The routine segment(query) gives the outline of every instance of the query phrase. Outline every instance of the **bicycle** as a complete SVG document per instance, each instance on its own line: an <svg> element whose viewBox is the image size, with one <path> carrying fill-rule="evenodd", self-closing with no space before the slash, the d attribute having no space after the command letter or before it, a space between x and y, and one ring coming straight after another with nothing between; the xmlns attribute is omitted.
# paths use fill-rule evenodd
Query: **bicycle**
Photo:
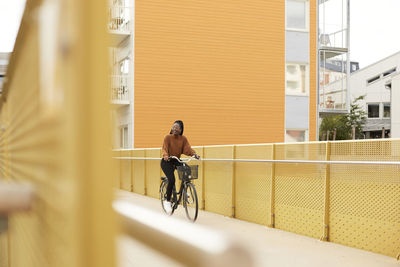
<svg viewBox="0 0 400 267"><path fill-rule="evenodd" d="M176 192L176 187L174 184L172 192L171 201L172 211L168 214L164 206L164 200L166 200L166 194L168 183L167 177L161 177L160 194L161 204L164 212L171 216L177 208L183 199L183 205L185 208L187 218L193 222L196 221L198 214L198 202L197 193L194 184L190 181L198 178L198 165L188 165L187 163L194 158L190 158L186 160L181 160L173 155L170 159L174 158L183 165L177 167L178 175L181 182L179 192Z"/></svg>

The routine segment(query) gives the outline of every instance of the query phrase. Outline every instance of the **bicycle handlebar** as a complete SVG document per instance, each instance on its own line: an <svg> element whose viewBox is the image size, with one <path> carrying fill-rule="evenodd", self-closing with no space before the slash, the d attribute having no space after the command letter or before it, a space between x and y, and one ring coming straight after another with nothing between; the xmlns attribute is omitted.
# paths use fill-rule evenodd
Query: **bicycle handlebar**
<svg viewBox="0 0 400 267"><path fill-rule="evenodd" d="M191 158L183 159L182 160L175 156L171 156L167 158L172 159L176 159L178 162L182 163L186 163L194 159L196 159L196 158L192 156ZM198 158L197 160L199 160Z"/></svg>

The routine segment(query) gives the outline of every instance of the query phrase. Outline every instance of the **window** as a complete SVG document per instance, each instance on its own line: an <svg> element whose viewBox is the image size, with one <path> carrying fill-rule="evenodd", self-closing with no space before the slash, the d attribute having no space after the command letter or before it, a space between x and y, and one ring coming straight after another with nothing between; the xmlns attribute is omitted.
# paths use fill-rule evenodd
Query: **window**
<svg viewBox="0 0 400 267"><path fill-rule="evenodd" d="M370 84L380 79L380 75L376 76L372 78L371 77L368 81L367 79L367 84Z"/></svg>
<svg viewBox="0 0 400 267"><path fill-rule="evenodd" d="M129 62L130 64L129 58L127 58L123 59L120 63L120 70L122 74L129 74Z"/></svg>
<svg viewBox="0 0 400 267"><path fill-rule="evenodd" d="M127 148L129 147L128 142L128 126L124 125L126 126L121 126L120 129L120 148Z"/></svg>
<svg viewBox="0 0 400 267"><path fill-rule="evenodd" d="M368 104L368 118L379 118L379 104Z"/></svg>
<svg viewBox="0 0 400 267"><path fill-rule="evenodd" d="M304 64L286 64L286 94L289 95L307 95L308 93L308 69L306 65Z"/></svg>
<svg viewBox="0 0 400 267"><path fill-rule="evenodd" d="M393 68L383 73L383 77L385 77L395 72L396 70L396 68Z"/></svg>
<svg viewBox="0 0 400 267"><path fill-rule="evenodd" d="M390 116L390 103L384 103L383 117L386 118L390 118L391 114Z"/></svg>
<svg viewBox="0 0 400 267"><path fill-rule="evenodd" d="M287 130L286 131L285 142L302 142L306 141L306 130L293 130L289 129Z"/></svg>
<svg viewBox="0 0 400 267"><path fill-rule="evenodd" d="M307 30L308 28L308 1L302 0L287 0L286 5L286 28L300 30Z"/></svg>

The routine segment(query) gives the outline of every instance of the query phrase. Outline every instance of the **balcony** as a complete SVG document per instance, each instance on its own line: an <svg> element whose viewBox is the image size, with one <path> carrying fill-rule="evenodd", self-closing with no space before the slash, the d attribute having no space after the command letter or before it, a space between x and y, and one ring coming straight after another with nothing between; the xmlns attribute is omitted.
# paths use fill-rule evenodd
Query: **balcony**
<svg viewBox="0 0 400 267"><path fill-rule="evenodd" d="M129 97L129 89L128 76L126 75L111 75L110 79L111 87L110 85L111 91L111 103L115 105L128 105L130 104Z"/></svg>
<svg viewBox="0 0 400 267"><path fill-rule="evenodd" d="M108 29L111 35L111 46L117 46L126 38L131 34L132 28L132 8L123 6L113 6L108 8Z"/></svg>
<svg viewBox="0 0 400 267"><path fill-rule="evenodd" d="M349 31L350 27L349 12L350 7L349 0L320 0L318 5L319 19L318 38L319 82L318 87L320 103L319 110L320 115L327 115L348 112L349 104L349 93L347 89L349 81L350 68L348 67L350 59L348 55L349 47Z"/></svg>

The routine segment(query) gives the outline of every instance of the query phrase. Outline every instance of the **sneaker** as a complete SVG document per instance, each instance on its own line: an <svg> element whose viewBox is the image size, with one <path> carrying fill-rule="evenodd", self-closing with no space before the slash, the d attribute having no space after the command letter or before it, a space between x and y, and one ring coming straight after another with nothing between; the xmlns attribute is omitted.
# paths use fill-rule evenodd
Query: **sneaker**
<svg viewBox="0 0 400 267"><path fill-rule="evenodd" d="M171 203L170 201L164 200L163 205L165 210L167 214L170 214L172 212L172 208Z"/></svg>

